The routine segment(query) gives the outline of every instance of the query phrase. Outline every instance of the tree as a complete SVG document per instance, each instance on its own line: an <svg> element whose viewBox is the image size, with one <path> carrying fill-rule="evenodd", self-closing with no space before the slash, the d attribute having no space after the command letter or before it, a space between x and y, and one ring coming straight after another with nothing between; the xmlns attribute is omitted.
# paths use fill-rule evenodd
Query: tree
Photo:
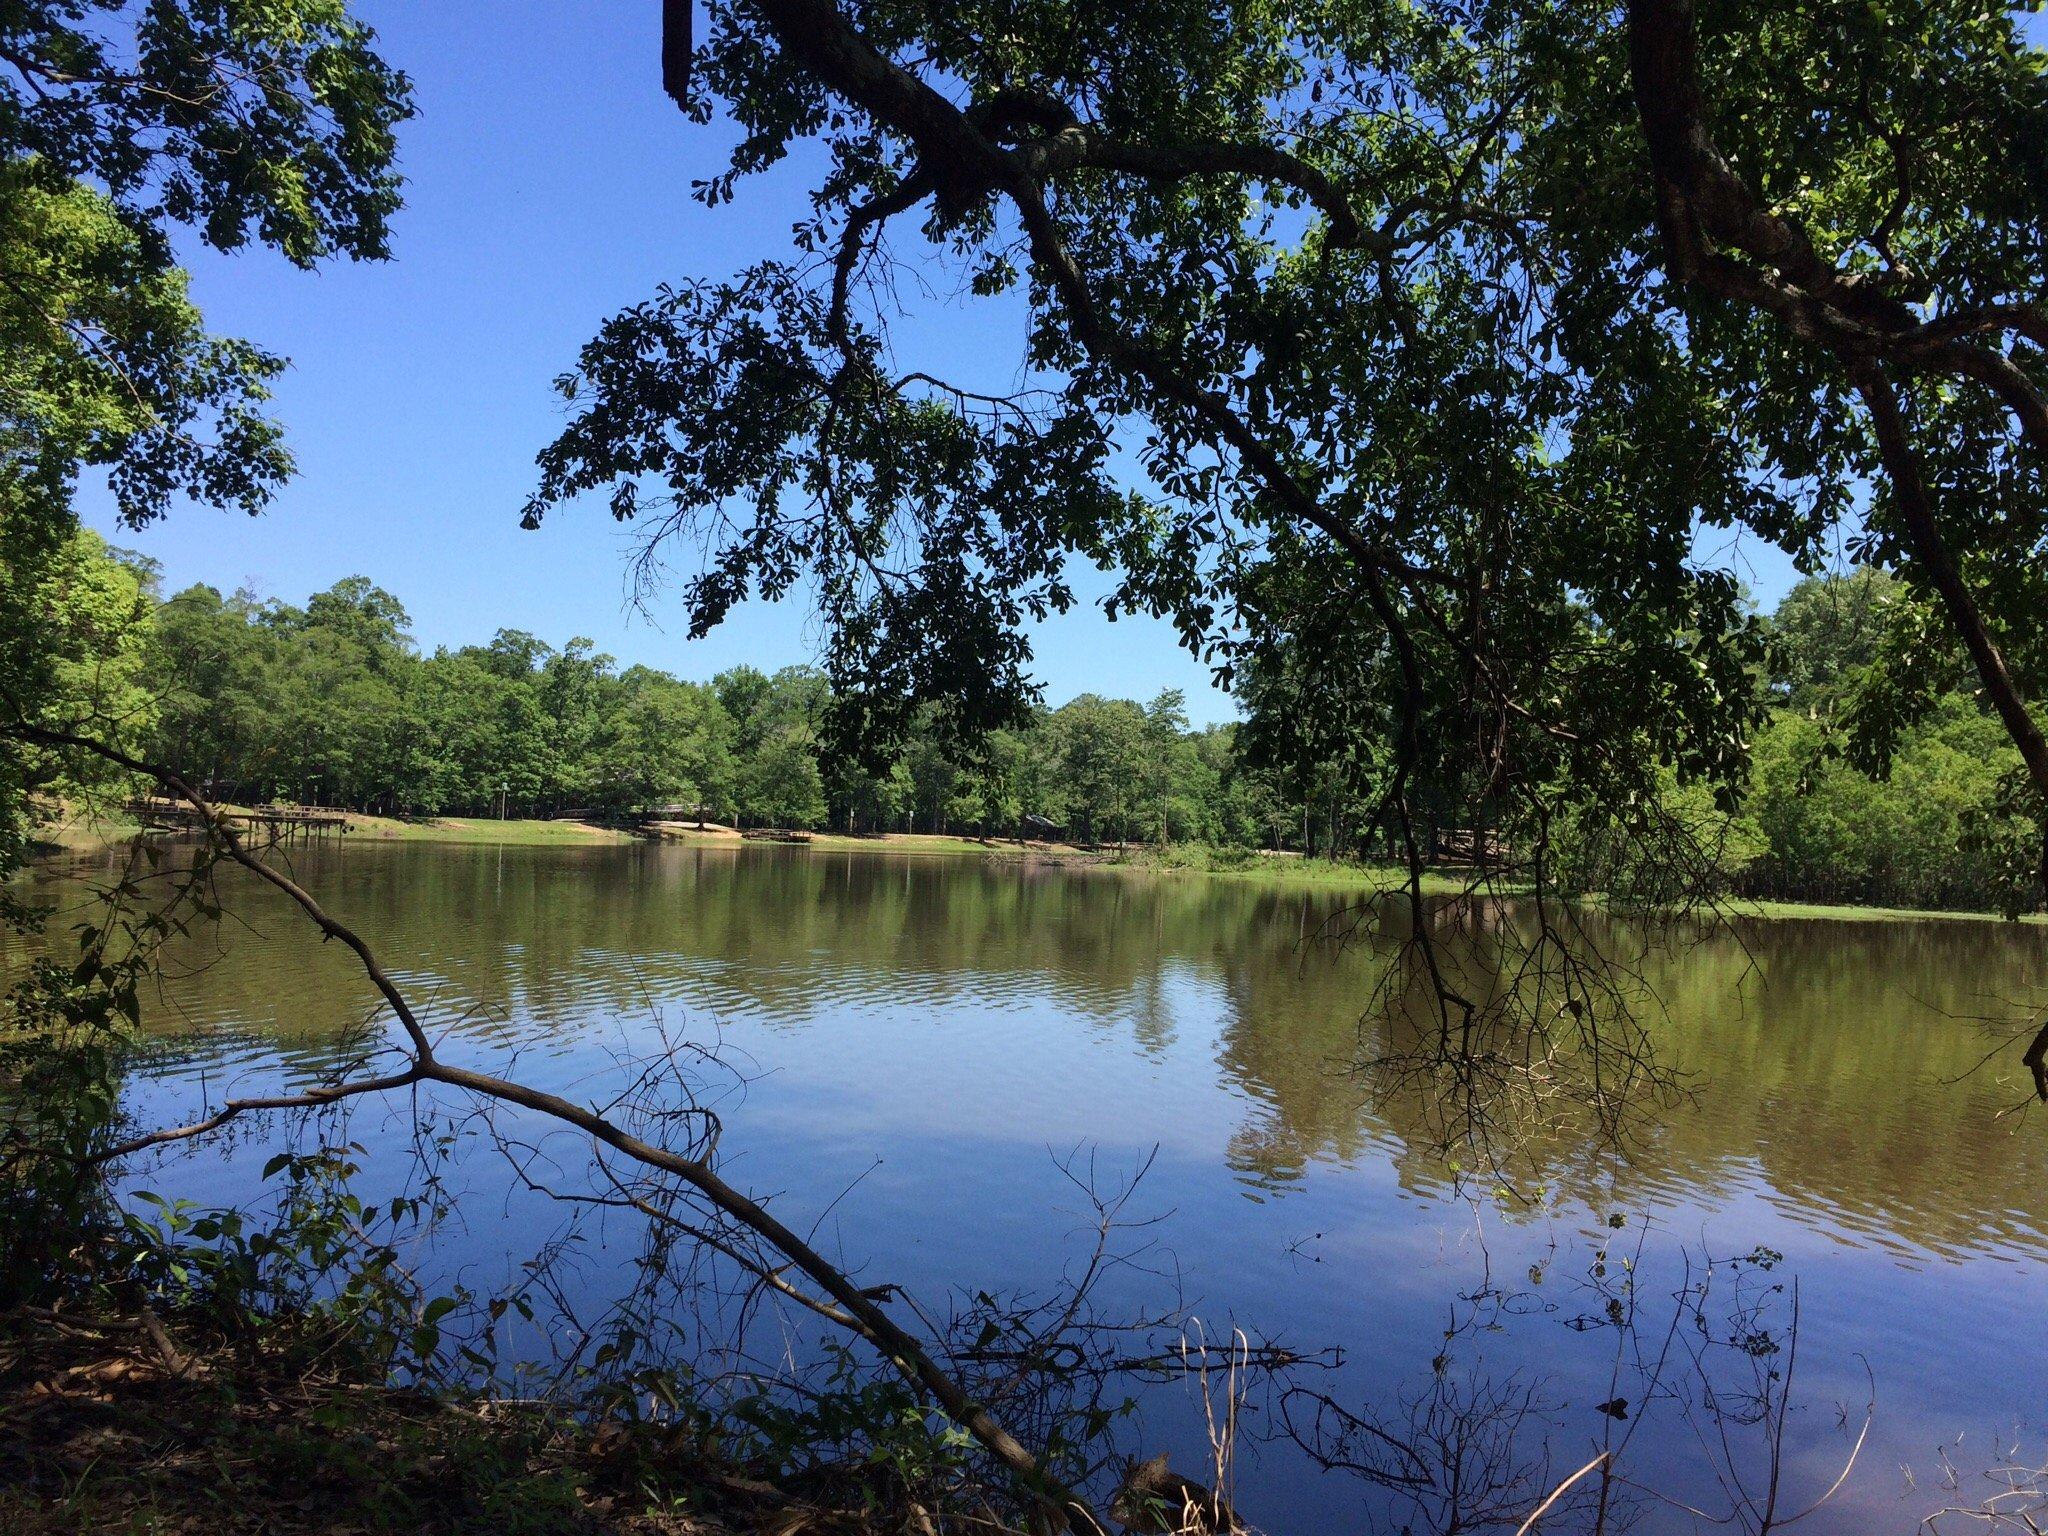
<svg viewBox="0 0 2048 1536"><path fill-rule="evenodd" d="M1214 776L1218 791L1214 812L1217 837L1227 845L1242 847L1268 846L1278 849L1295 821L1289 802L1272 772L1249 762L1240 744L1240 727L1224 724L1204 731L1196 739L1195 748Z"/></svg>
<svg viewBox="0 0 2048 1536"><path fill-rule="evenodd" d="M1053 713L1049 724L1054 737L1054 773L1063 790L1064 819L1083 839L1127 841L1132 834L1137 816L1144 809L1147 772L1148 722L1142 709L1133 702L1083 694Z"/></svg>
<svg viewBox="0 0 2048 1536"><path fill-rule="evenodd" d="M782 827L815 827L823 821L826 811L823 782L815 757L802 737L786 729L766 738L757 753L740 770L738 796L741 811L758 823Z"/></svg>
<svg viewBox="0 0 2048 1536"><path fill-rule="evenodd" d="M399 599L361 575L346 577L324 592L315 593L308 601L302 622L306 629L324 629L358 647L371 670L383 673L395 672L412 649L410 618Z"/></svg>
<svg viewBox="0 0 2048 1536"><path fill-rule="evenodd" d="M881 772L847 755L834 756L826 772L825 786L829 818L854 833L886 830L897 820L909 798L908 787L900 775L900 764Z"/></svg>
<svg viewBox="0 0 2048 1536"><path fill-rule="evenodd" d="M260 414L263 383L281 364L251 346L206 335L171 254L170 230L181 225L221 252L261 242L304 267L336 254L367 260L387 254L388 219L398 204L394 127L410 113L409 85L371 50L372 36L337 0L287 0L255 11L210 0L166 0L140 11L61 0L30 0L0 21L0 257L0 324L8 363L0 380L0 483L12 518L61 524L81 465L107 465L123 519L136 524L163 514L174 494L255 511L289 470L275 427Z"/></svg>
<svg viewBox="0 0 2048 1536"><path fill-rule="evenodd" d="M199 585L172 596L156 611L148 634L148 674L158 695L158 725L148 754L159 760L177 763L224 798L241 790L232 778L250 771L267 748L266 733L277 708L275 694L279 671L273 662L274 633L255 623L258 600L248 592L226 597L210 586Z"/></svg>
<svg viewBox="0 0 2048 1536"><path fill-rule="evenodd" d="M249 617L266 634L261 697L267 702L268 759L249 785L258 795L362 805L394 783L394 760L407 734L404 694L412 652L407 615L396 597L356 575L312 596L303 610L277 602L261 606Z"/></svg>
<svg viewBox="0 0 2048 1536"><path fill-rule="evenodd" d="M128 750L147 739L158 709L148 668L147 646L155 602L156 570L152 562L110 548L98 535L80 528L48 560L38 562L27 591L9 590L9 579L18 573L11 565L0 561L0 607L23 614L32 628L49 685L37 701L39 726L89 734ZM11 752L9 777L19 793L35 792L60 797L117 786L122 780L102 760L77 758L42 750Z"/></svg>
<svg viewBox="0 0 2048 1536"><path fill-rule="evenodd" d="M735 749L743 756L751 755L759 746L771 725L770 702L772 687L767 675L750 666L743 665L725 671L712 680L721 706L733 724Z"/></svg>
<svg viewBox="0 0 2048 1536"><path fill-rule="evenodd" d="M2023 151L2048 135L2048 76L2010 13L1948 1L1749 10L1648 0L1615 10L1517 0L1460 6L894 5L849 11L826 0L763 0L719 11L678 91L693 115L725 111L744 129L729 169L699 182L707 202L804 144L827 167L796 252L728 281L685 284L610 321L564 384L579 414L543 458L528 523L574 493L607 488L614 511L708 537L712 557L687 596L700 627L753 587L779 594L806 570L823 594L834 680L849 697L924 696L969 726L1008 722L1027 699L1020 621L1072 600L1060 574L1070 556L1114 559L1125 577L1111 604L1166 612L1227 677L1267 626L1314 605L1325 644L1377 659L1371 694L1388 724L1365 798L1410 821L1433 753L1449 753L1530 836L1567 803L1653 801L1667 768L1733 797L1758 720L1762 637L1732 576L1693 561L1696 528L1739 526L1811 562L1838 531L1944 614L2042 791L2048 758L2023 698L2045 675L2027 618L2048 596L2040 545L2042 169ZM909 357L870 281L906 228L974 294L1020 299L1027 387L999 398Z"/></svg>
<svg viewBox="0 0 2048 1536"><path fill-rule="evenodd" d="M550 724L537 690L534 671L514 672L505 665L505 651L494 641L491 647L438 653L422 666L415 694L419 728L418 778L408 806L432 812L454 809L495 810L500 804L531 805L547 794L553 757Z"/></svg>
<svg viewBox="0 0 2048 1536"><path fill-rule="evenodd" d="M1837 700L1868 669L1880 661L1886 635L1892 624L1893 611L1911 600L1890 573L1859 566L1844 574L1802 578L1785 596L1772 615L1770 626L1774 641L1773 681L1785 702L1795 709L1806 709Z"/></svg>
<svg viewBox="0 0 2048 1536"><path fill-rule="evenodd" d="M905 810L910 826L937 834L945 834L956 811L962 776L960 766L946 750L946 744L938 732L928 728L914 731L902 754L901 762L908 779L909 792Z"/></svg>
<svg viewBox="0 0 2048 1536"><path fill-rule="evenodd" d="M1995 719L1962 695L1950 694L1927 723L1898 744L1884 778L1872 778L1827 749L1822 725L1794 711L1777 721L1759 742L1754 791L1747 809L1763 844L1763 854L1742 882L1757 894L1918 907L1984 909L2004 901L2013 882L2002 780L2021 766ZM2022 859L2018 875L2031 873Z"/></svg>
<svg viewBox="0 0 2048 1536"><path fill-rule="evenodd" d="M543 780L574 806L621 803L621 786L604 782L599 761L607 731L613 728L609 716L619 705L612 657L596 652L593 640L575 636L559 651L549 651L533 681L548 722L549 761L543 771Z"/></svg>
<svg viewBox="0 0 2048 1536"><path fill-rule="evenodd" d="M1035 813L1042 795L1037 782L1030 729L1021 731L1005 730L992 733L964 765L955 798L956 819L979 828L984 837L1022 837L1024 815Z"/></svg>
<svg viewBox="0 0 2048 1536"><path fill-rule="evenodd" d="M726 745L728 723L713 691L700 685L685 683L649 668L636 666L620 676L616 717L603 728L605 743L596 769L597 803L618 807L642 808L679 802L708 807L722 806L730 792L731 764Z"/></svg>
<svg viewBox="0 0 2048 1536"><path fill-rule="evenodd" d="M104 469L121 519L136 526L163 515L178 497L257 512L292 468L277 425L262 412L267 383L283 362L253 345L208 334L173 255L173 234L184 230L220 252L262 243L305 267L332 256L381 258L398 198L394 129L411 112L409 84L374 53L372 34L337 0L285 0L255 8L212 0L159 0L145 7L30 0L0 14L0 562L0 709L18 721L44 714L57 687L34 618L77 525L71 497L82 468ZM22 781L0 765L0 868L18 854Z"/></svg>

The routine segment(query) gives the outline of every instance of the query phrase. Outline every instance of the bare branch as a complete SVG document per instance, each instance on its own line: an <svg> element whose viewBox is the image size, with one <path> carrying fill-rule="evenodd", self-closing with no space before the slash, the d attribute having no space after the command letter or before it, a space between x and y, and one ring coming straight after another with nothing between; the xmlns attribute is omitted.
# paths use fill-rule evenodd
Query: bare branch
<svg viewBox="0 0 2048 1536"><path fill-rule="evenodd" d="M704 1161L646 1141L594 1111L551 1092L437 1059L415 1014L363 938L328 913L309 892L250 852L217 809L177 773L73 733L14 723L0 728L0 733L41 745L86 751L130 771L151 776L194 806L213 844L230 859L287 895L327 938L338 939L354 952L366 976L399 1018L410 1043L412 1064L406 1072L352 1086L350 1094L431 1081L538 1113L573 1128L642 1165L677 1177L716 1211L766 1242L843 1310L847 1327L877 1350L902 1375L970 1433L1003 1466L1054 1527L1101 1535L1105 1528L1085 1501L1046 1472L1039 1460L1009 1429L937 1364L928 1350L884 1311L874 1298L755 1200L728 1183ZM189 1138L263 1103L245 1101L204 1122L164 1135L161 1140ZM329 1102L343 1090L289 1096L286 1105Z"/></svg>

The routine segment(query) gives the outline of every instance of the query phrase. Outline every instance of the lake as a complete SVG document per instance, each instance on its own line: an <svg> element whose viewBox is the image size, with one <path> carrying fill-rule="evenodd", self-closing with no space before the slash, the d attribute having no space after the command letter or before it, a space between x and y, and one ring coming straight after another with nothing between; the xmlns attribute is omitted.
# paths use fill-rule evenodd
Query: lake
<svg viewBox="0 0 2048 1536"><path fill-rule="evenodd" d="M726 1067L704 1074L723 1119L723 1170L861 1275L942 1300L948 1289L1048 1285L1086 1250L1092 1216L1069 1171L1111 1188L1146 1169L1125 1208L1137 1254L1096 1292L1108 1312L1180 1303L1216 1338L1235 1326L1343 1360L1301 1380L1347 1410L1427 1432L1482 1403L1497 1409L1462 1447L1536 1493L1625 1430L1643 1531L1705 1529L1671 1499L1724 1513L1707 1387L1743 1444L1741 1382L1793 1365L1779 1514L1805 1507L1840 1474L1873 1400L1872 1427L1848 1478L1805 1531L1906 1531L1943 1504L1986 1496L1985 1469L2047 1451L2048 1117L2010 1111L2024 1097L2016 1047L1973 1072L1995 1043L1982 1019L2015 1017L2047 991L2048 929L1973 921L1782 921L1705 934L1645 962L1665 1012L1651 1024L1659 1060L1689 1091L1651 1113L1619 1152L1566 1115L1532 1137L1501 1180L1440 1153L1426 1092L1361 1076L1361 1023L1392 942L1375 923L1344 918L1356 896L1254 883L961 857L634 845L539 849L346 843L294 849L297 874L375 947L456 1053L589 1102L609 1097L636 1061L678 1040L715 1047ZM372 998L339 945L321 945L272 893L227 881L234 922L183 945L145 1012L149 1043L130 1078L130 1107L145 1120L179 1116L231 1088L314 1079L359 1047ZM1444 1473L1420 1499L1339 1473L1321 1476L1279 1428L1281 1402L1265 1391L1249 1403L1235 1491L1245 1515L1272 1532L1439 1528ZM501 1283L563 1220L477 1138L458 1146L451 1179L464 1196L434 1260L479 1286ZM190 1156L147 1181L206 1202L248 1198L271 1140L265 1135ZM366 1147L365 1196L406 1177L413 1145L404 1106L357 1106L346 1133ZM1143 1445L1200 1470L1201 1415L1185 1382L1146 1388ZM622 1286L632 1241L602 1230L575 1266L564 1299L594 1309ZM1709 1257L1716 1261L1706 1336L1668 1321ZM1642 1402L1616 1349L1662 1351L1661 1388ZM113 864L79 858L45 887L67 903ZM1629 1273L1640 1314L1632 1342L1612 1327L1606 1299ZM1470 1509L1483 1507L1482 1473L1465 1466ZM577 1158L556 1139L545 1145L571 1180Z"/></svg>

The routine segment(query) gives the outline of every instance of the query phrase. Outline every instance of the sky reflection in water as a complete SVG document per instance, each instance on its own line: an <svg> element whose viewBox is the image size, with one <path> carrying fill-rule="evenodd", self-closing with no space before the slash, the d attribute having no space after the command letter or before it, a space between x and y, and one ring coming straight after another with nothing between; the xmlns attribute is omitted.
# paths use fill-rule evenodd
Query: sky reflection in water
<svg viewBox="0 0 2048 1536"><path fill-rule="evenodd" d="M1385 945L1314 942L1339 896L1196 878L1149 877L961 859L668 848L509 849L362 844L297 851L298 872L368 938L458 1052L583 1099L601 1098L629 1061L676 1037L718 1045L738 1079L721 1078L728 1176L778 1197L801 1229L832 1201L824 1245L864 1274L921 1288L1044 1283L1075 1250L1086 1211L1055 1163L1078 1150L1112 1183L1157 1154L1131 1209L1156 1217L1149 1264L1118 1277L1132 1306L1156 1299L1169 1269L1213 1330L1233 1319L1301 1346L1343 1345L1346 1367L1316 1386L1386 1410L1429 1389L1447 1318L1490 1285L1507 1299L1497 1327L1459 1344L1457 1369L1540 1384L1557 1462L1575 1467L1602 1426L1613 1336L1567 1325L1598 1307L1583 1278L1603 1242L1617 1264L1646 1230L1641 1295L1660 1298L1679 1284L1684 1255L1782 1251L1771 1281L1799 1280L1802 1320L1789 1482L1815 1493L1834 1477L1876 1378L1878 1419L1854 1478L1807 1531L1905 1530L1938 1502L1935 1449L1980 1467L2002 1437L2038 1448L2048 1417L2048 1362L2035 1342L2048 1267L2048 1122L1994 1116L2020 1097L2013 1059L1965 1076L1991 1043L1975 1019L2039 997L2048 930L1978 923L1777 923L1704 939L1655 963L1660 1061L1687 1075L1695 1097L1658 1118L1624 1159L1566 1128L1532 1147L1521 1200L1460 1198L1416 1096L1376 1097L1348 1070ZM239 888L240 925L179 954L185 970L148 1003L152 1044L131 1091L139 1115L177 1116L211 1092L318 1075L360 1030L369 996L338 946L321 946L265 893ZM462 1167L462 1222L442 1256L480 1285L499 1279L556 1220L486 1155ZM1360 1529L1392 1507L1347 1480L1306 1478L1296 1457L1268 1446L1241 1469L1240 1503L1272 1530ZM1689 1433L1651 1421L1633 1448L1637 1473L1675 1492L1710 1495ZM191 1158L161 1182L202 1200L244 1198L261 1157ZM403 1163L405 1117L364 1108L352 1120L377 1178ZM1147 1407L1152 1438L1170 1446L1194 1431L1187 1394L1168 1387ZM598 1299L618 1277L602 1260L582 1266L581 1293ZM1691 1518L1653 1506L1642 1530L1690 1530Z"/></svg>

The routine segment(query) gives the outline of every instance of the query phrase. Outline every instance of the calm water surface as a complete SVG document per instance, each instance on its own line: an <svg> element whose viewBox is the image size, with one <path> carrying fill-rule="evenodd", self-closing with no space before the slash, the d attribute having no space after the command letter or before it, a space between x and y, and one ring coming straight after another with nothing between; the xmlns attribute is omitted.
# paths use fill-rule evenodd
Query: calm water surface
<svg viewBox="0 0 2048 1536"><path fill-rule="evenodd" d="M1341 1346L1345 1365L1310 1384L1392 1421L1439 1388L1527 1390L1538 1408L1515 1448L1575 1468L1606 1426L1616 1342L1588 1278L1600 1252L1641 1263L1643 1308L1660 1334L1686 1263L1769 1248L1785 1257L1755 1283L1781 1329L1796 1279L1801 1317L1782 1506L1799 1507L1834 1480L1875 1389L1875 1425L1849 1480L1806 1531L1906 1531L1943 1502L1942 1455L1972 1481L2002 1450L2038 1456L2048 1435L2048 1116L1997 1116L2021 1097L2010 1055L1971 1075L1992 1042L1978 1020L2040 996L2048 962L2044 930L1984 923L1779 923L1706 938L1652 966L1669 1015L1656 1026L1660 1062L1688 1074L1695 1094L1646 1125L1626 1156L1564 1128L1541 1140L1508 1199L1438 1156L1420 1097L1375 1092L1347 1070L1385 945L1315 941L1343 897L1233 883L936 857L640 847L509 849L369 844L297 852L296 869L338 915L357 926L465 1056L590 1101L615 1092L625 1062L676 1038L715 1044L746 1080L723 1088L726 1168L855 1268L922 1291L1046 1283L1084 1246L1087 1211L1056 1162L1079 1152L1110 1185L1152 1160L1128 1212L1152 1219L1146 1263L1112 1277L1105 1303L1140 1309L1173 1290L1215 1331L1237 1323L1303 1347ZM218 942L189 945L147 1015L152 1043L130 1086L137 1114L167 1118L233 1088L314 1078L340 1060L372 1011L360 976L263 892L242 885ZM1237 1477L1240 1506L1271 1531L1400 1529L1413 1510L1350 1479L1314 1477L1285 1442L1259 1443L1266 1404ZM467 1194L444 1254L477 1285L498 1284L560 1218L509 1188L502 1159L480 1151L454 1175ZM1652 1405L1629 1455L1638 1477L1711 1510L1726 1505L1673 1399ZM269 1139L187 1161L161 1182L204 1201L247 1198ZM1192 1465L1197 1423L1186 1389L1173 1385L1147 1401L1146 1440ZM397 1177L409 1144L402 1116L359 1109L349 1132L371 1149L368 1178ZM594 1251L578 1270L577 1293L592 1302L619 1286L625 1258ZM1695 1516L1651 1502L1639 1529L1705 1530ZM1475 1319L1435 1371L1452 1320Z"/></svg>

